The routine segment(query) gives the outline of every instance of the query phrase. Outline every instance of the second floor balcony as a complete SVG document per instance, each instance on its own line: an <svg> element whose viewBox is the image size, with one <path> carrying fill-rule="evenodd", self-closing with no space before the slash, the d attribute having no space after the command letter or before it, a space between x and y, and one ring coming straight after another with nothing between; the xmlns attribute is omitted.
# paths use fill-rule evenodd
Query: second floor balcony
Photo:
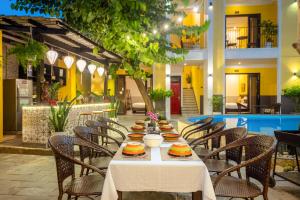
<svg viewBox="0 0 300 200"><path fill-rule="evenodd" d="M273 48L277 47L277 26L253 26L251 27L228 27L226 28L226 32L225 47L228 48Z"/></svg>

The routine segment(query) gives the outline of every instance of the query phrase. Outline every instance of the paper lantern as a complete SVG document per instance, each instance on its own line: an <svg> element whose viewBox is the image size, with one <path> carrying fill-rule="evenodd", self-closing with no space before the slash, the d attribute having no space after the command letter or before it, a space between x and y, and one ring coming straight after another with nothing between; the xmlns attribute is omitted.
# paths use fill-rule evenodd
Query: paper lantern
<svg viewBox="0 0 300 200"><path fill-rule="evenodd" d="M97 68L95 64L89 64L88 67L88 69L91 75L93 75L96 69Z"/></svg>
<svg viewBox="0 0 300 200"><path fill-rule="evenodd" d="M87 63L86 62L85 60L81 59L80 59L76 62L78 70L82 73L83 72L85 68Z"/></svg>
<svg viewBox="0 0 300 200"><path fill-rule="evenodd" d="M65 56L64 58L64 62L68 70L69 69L72 67L72 66L74 62L74 58L71 56Z"/></svg>
<svg viewBox="0 0 300 200"><path fill-rule="evenodd" d="M103 67L99 67L98 66L97 71L100 77L101 76L102 76L104 72L104 68Z"/></svg>
<svg viewBox="0 0 300 200"><path fill-rule="evenodd" d="M53 50L49 50L46 54L46 56L50 64L53 65L55 62L58 56L58 53L57 52Z"/></svg>

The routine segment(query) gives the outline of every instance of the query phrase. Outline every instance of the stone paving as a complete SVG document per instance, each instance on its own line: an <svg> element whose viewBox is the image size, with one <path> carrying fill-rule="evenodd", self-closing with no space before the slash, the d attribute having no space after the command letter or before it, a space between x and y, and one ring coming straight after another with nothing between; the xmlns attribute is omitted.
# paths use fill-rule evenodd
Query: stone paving
<svg viewBox="0 0 300 200"><path fill-rule="evenodd" d="M53 200L57 199L58 194L55 163L53 156L24 155L20 154L8 154L2 153L0 156L0 167L1 171L0 176L0 200ZM294 185L285 181L277 181L275 188L270 188L269 193L269 200L300 200L300 187ZM174 194L168 193L146 192L140 193L124 193L124 200L191 200L191 194ZM145 115L138 115L134 116L121 116L119 120L129 126L137 119L141 119ZM261 200L262 198L258 196L257 200ZM222 200L225 198L218 198L218 200ZM176 120L174 120L174 125L176 125Z"/></svg>

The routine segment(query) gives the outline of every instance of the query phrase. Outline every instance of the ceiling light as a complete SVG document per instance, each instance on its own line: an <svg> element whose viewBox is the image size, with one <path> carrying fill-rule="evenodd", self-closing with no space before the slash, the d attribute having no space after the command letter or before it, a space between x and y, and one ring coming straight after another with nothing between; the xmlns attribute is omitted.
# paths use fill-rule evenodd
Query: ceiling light
<svg viewBox="0 0 300 200"><path fill-rule="evenodd" d="M193 12L198 12L199 10L199 6L194 6L193 8Z"/></svg>
<svg viewBox="0 0 300 200"><path fill-rule="evenodd" d="M103 67L99 67L98 66L97 71L100 77L101 76L102 76L104 72L104 68Z"/></svg>
<svg viewBox="0 0 300 200"><path fill-rule="evenodd" d="M91 75L94 74L95 71L97 67L96 66L96 65L91 63L91 64L88 65L88 69Z"/></svg>
<svg viewBox="0 0 300 200"><path fill-rule="evenodd" d="M167 24L165 24L164 27L165 30L168 30L169 29L169 25Z"/></svg>
<svg viewBox="0 0 300 200"><path fill-rule="evenodd" d="M64 63L69 71L70 67L71 68L74 62L74 58L73 57L68 55L69 56L65 56L63 60L64 60Z"/></svg>
<svg viewBox="0 0 300 200"><path fill-rule="evenodd" d="M183 17L181 16L180 15L177 19L177 22L181 23L183 21Z"/></svg>

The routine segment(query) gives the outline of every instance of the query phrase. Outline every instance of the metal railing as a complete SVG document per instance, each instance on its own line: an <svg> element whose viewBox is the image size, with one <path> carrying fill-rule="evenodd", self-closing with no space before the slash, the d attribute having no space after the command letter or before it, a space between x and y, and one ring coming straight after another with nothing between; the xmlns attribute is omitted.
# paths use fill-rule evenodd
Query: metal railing
<svg viewBox="0 0 300 200"><path fill-rule="evenodd" d="M226 30L226 42L225 44L226 48L268 48L277 47L277 26L271 27L257 26L255 27L251 27L250 29L247 27L227 27Z"/></svg>
<svg viewBox="0 0 300 200"><path fill-rule="evenodd" d="M183 36L180 38L176 36L172 35L171 38L172 43L176 46L178 47L182 47L188 49L202 49L206 47L205 36L205 34L201 35L185 36Z"/></svg>

